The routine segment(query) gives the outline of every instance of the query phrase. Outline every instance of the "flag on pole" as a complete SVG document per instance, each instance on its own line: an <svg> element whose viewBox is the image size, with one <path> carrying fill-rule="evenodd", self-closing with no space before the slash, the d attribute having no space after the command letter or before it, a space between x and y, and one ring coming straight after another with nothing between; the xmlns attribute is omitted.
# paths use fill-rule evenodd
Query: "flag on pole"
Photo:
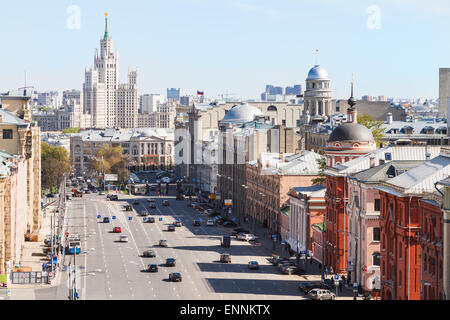
<svg viewBox="0 0 450 320"><path fill-rule="evenodd" d="M203 96L204 95L204 91L201 91L197 90L197 95L199 95Z"/></svg>

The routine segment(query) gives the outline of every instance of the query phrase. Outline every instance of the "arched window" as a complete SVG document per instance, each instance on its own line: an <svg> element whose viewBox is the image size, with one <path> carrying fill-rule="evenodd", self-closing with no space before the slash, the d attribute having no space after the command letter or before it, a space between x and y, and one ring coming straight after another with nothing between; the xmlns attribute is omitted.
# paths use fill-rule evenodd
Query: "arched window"
<svg viewBox="0 0 450 320"><path fill-rule="evenodd" d="M275 106L272 105L268 107L267 111L275 111L276 113L277 109Z"/></svg>

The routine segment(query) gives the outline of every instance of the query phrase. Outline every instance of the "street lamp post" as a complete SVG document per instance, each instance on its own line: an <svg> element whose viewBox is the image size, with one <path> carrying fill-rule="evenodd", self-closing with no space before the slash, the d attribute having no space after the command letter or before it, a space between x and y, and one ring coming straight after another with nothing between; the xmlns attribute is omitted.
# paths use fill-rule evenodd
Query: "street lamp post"
<svg viewBox="0 0 450 320"><path fill-rule="evenodd" d="M242 187L243 187L245 191L244 190L245 200L245 204L246 202L246 192L249 187L245 185L242 185ZM240 211L239 214L239 218L238 216L239 222L240 225Z"/></svg>

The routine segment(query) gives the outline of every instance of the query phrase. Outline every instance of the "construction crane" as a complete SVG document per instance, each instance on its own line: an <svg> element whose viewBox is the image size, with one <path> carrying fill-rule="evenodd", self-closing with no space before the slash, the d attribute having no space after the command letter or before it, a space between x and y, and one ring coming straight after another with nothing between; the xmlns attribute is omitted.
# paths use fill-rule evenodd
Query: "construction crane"
<svg viewBox="0 0 450 320"><path fill-rule="evenodd" d="M234 95L236 94L232 93L228 93L228 89L225 94L222 94L220 95L222 100L227 101L229 96ZM224 98L225 95L225 100Z"/></svg>

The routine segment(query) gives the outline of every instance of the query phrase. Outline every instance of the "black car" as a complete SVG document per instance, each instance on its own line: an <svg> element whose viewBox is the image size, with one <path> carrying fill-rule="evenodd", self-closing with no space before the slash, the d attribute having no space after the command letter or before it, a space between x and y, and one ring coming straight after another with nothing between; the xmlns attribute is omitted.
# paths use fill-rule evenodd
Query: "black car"
<svg viewBox="0 0 450 320"><path fill-rule="evenodd" d="M158 272L158 265L156 264L152 264L148 265L148 272Z"/></svg>
<svg viewBox="0 0 450 320"><path fill-rule="evenodd" d="M319 285L311 282L302 282L298 287L298 289L306 295L307 295L309 291L315 288L319 288Z"/></svg>
<svg viewBox="0 0 450 320"><path fill-rule="evenodd" d="M47 194L46 197L49 198L54 198L57 196L54 194Z"/></svg>
<svg viewBox="0 0 450 320"><path fill-rule="evenodd" d="M176 196L176 200L185 200L185 196L183 194L179 194Z"/></svg>
<svg viewBox="0 0 450 320"><path fill-rule="evenodd" d="M180 273L170 273L169 276L169 280L173 282L177 282L180 281L180 282L182 281L182 277Z"/></svg>
<svg viewBox="0 0 450 320"><path fill-rule="evenodd" d="M103 223L110 223L110 221L109 217L104 217L103 219Z"/></svg>
<svg viewBox="0 0 450 320"><path fill-rule="evenodd" d="M147 223L155 223L155 218L153 217L148 217L146 220Z"/></svg>
<svg viewBox="0 0 450 320"><path fill-rule="evenodd" d="M163 206L170 206L170 202L168 200L164 200L162 203Z"/></svg>
<svg viewBox="0 0 450 320"><path fill-rule="evenodd" d="M250 234L251 232L243 228L239 227L240 228L236 228L231 231L231 235L234 236L235 236L239 233L241 233Z"/></svg>
<svg viewBox="0 0 450 320"><path fill-rule="evenodd" d="M172 258L168 258L167 260L166 258L166 266L171 267L172 267L176 265L176 259Z"/></svg>
<svg viewBox="0 0 450 320"><path fill-rule="evenodd" d="M231 221L225 221L223 224L223 226L230 228L238 226L237 225L237 224Z"/></svg>
<svg viewBox="0 0 450 320"><path fill-rule="evenodd" d="M155 209L156 207L157 206L153 203L150 203L149 206L150 209Z"/></svg>
<svg viewBox="0 0 450 320"><path fill-rule="evenodd" d="M116 195L111 195L109 198L110 201L118 201L118 196Z"/></svg>
<svg viewBox="0 0 450 320"><path fill-rule="evenodd" d="M201 226L201 224L200 220L194 220L193 225L196 226Z"/></svg>
<svg viewBox="0 0 450 320"><path fill-rule="evenodd" d="M125 210L128 211L133 211L133 209L131 205L125 205Z"/></svg>
<svg viewBox="0 0 450 320"><path fill-rule="evenodd" d="M169 225L168 227L168 231L175 231L175 226L173 225Z"/></svg>
<svg viewBox="0 0 450 320"><path fill-rule="evenodd" d="M223 224L225 222L225 218L224 218L220 216L219 216L217 217L216 218L216 223L219 224Z"/></svg>

